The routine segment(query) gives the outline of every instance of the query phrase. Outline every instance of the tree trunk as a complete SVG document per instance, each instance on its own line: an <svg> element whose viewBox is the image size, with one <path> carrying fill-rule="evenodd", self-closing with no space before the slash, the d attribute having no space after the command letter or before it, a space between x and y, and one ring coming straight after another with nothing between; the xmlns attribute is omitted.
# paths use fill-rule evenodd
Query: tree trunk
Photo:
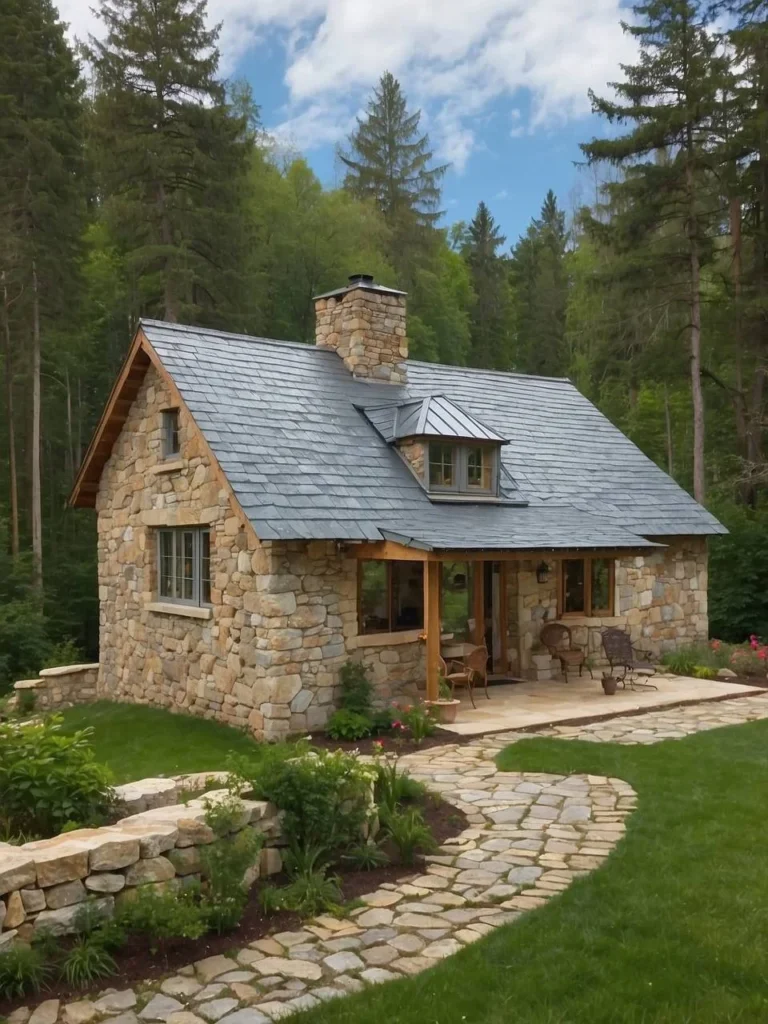
<svg viewBox="0 0 768 1024"><path fill-rule="evenodd" d="M705 450L705 423L703 391L701 377L701 319L700 264L696 229L695 188L692 162L690 155L693 144L689 128L689 154L686 173L689 203L688 225L687 229L689 248L690 272L690 362L693 414L693 479L694 497L699 503L704 503L706 495L705 468L704 462Z"/></svg>
<svg viewBox="0 0 768 1024"><path fill-rule="evenodd" d="M73 429L72 400L69 371L66 367L65 372L66 402L67 429L66 468L68 484L71 484L74 478L75 464Z"/></svg>
<svg viewBox="0 0 768 1024"><path fill-rule="evenodd" d="M176 284L173 269L173 260L170 255L166 255L165 262L164 287L164 319L169 322L178 322L179 311ZM159 182L157 186L157 201L160 217L161 238L163 246L170 248L173 246L173 233L168 215L165 191L163 183Z"/></svg>
<svg viewBox="0 0 768 1024"><path fill-rule="evenodd" d="M9 464L9 472L11 547L11 553L14 558L18 556L20 548L19 531L18 482L17 470L13 394L13 375L9 313L9 306L6 277L4 270L0 276L2 283L2 289L5 365L6 402Z"/></svg>
<svg viewBox="0 0 768 1024"><path fill-rule="evenodd" d="M33 370L32 393L32 441L31 464L32 476L31 499L33 569L33 586L42 595L43 567L41 489L41 349L39 292L36 262L33 258L32 266L33 351L32 356Z"/></svg>

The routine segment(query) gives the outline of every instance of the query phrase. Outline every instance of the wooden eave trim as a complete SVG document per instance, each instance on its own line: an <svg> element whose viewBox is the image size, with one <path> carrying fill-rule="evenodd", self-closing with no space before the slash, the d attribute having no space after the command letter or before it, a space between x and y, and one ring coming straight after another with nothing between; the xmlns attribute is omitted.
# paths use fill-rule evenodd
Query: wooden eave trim
<svg viewBox="0 0 768 1024"><path fill-rule="evenodd" d="M134 401L150 363L150 358L143 347L146 340L142 330L138 328L82 461L68 499L68 504L73 507L94 507L101 473Z"/></svg>
<svg viewBox="0 0 768 1024"><path fill-rule="evenodd" d="M655 552L659 548L626 548L604 549L597 548L551 549L519 549L511 550L477 549L467 550L459 549L429 550L412 547L393 541L351 543L347 549L349 554L358 559L418 561L430 562L459 561L475 562L482 561L505 561L510 562L528 560L558 561L571 558L598 558L615 559L642 556Z"/></svg>

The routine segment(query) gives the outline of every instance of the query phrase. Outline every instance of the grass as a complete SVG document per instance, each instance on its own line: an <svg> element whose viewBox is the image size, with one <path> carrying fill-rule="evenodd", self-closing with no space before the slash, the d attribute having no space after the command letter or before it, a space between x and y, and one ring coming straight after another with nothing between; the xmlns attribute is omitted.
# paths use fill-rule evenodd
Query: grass
<svg viewBox="0 0 768 1024"><path fill-rule="evenodd" d="M255 753L259 745L245 733L211 721L149 707L103 701L94 704L74 707L63 711L64 731L73 732L81 728L92 727L94 731L91 740L97 759L111 768L116 784L148 777L166 776L199 771L224 770L228 754Z"/></svg>
<svg viewBox="0 0 768 1024"><path fill-rule="evenodd" d="M301 1024L356 1024L364 1020L395 1021L399 1024L661 1024L742 1024L768 1021L768 873L765 856L768 849L768 720L709 732L647 747L538 739L521 742L501 752L501 769L608 775L629 781L639 794L639 806L629 820L627 835L600 869L576 881L564 894L414 978L372 988L348 999L333 1001L300 1016Z"/></svg>

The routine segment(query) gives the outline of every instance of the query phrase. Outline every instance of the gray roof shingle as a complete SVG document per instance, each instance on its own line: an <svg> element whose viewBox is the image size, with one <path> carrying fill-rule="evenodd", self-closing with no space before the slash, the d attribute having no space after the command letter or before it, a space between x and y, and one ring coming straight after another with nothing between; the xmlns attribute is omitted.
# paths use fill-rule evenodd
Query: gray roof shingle
<svg viewBox="0 0 768 1024"><path fill-rule="evenodd" d="M426 548L539 548L644 546L642 538L726 532L718 521L650 460L567 381L408 361L408 385L377 384L354 379L336 353L300 343L275 341L145 320L140 326L170 374L228 478L239 501L261 539L379 540L383 537L404 538ZM366 418L361 408L413 401L442 394L509 443L501 448L503 466L527 506L432 503L409 469Z"/></svg>

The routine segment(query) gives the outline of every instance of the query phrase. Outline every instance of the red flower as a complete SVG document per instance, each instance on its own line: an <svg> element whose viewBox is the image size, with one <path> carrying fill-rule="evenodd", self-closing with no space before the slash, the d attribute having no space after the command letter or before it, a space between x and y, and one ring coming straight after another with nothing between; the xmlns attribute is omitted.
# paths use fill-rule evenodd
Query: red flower
<svg viewBox="0 0 768 1024"><path fill-rule="evenodd" d="M392 722L392 728L398 729L402 729L404 728L403 724L400 720L396 720Z"/></svg>

